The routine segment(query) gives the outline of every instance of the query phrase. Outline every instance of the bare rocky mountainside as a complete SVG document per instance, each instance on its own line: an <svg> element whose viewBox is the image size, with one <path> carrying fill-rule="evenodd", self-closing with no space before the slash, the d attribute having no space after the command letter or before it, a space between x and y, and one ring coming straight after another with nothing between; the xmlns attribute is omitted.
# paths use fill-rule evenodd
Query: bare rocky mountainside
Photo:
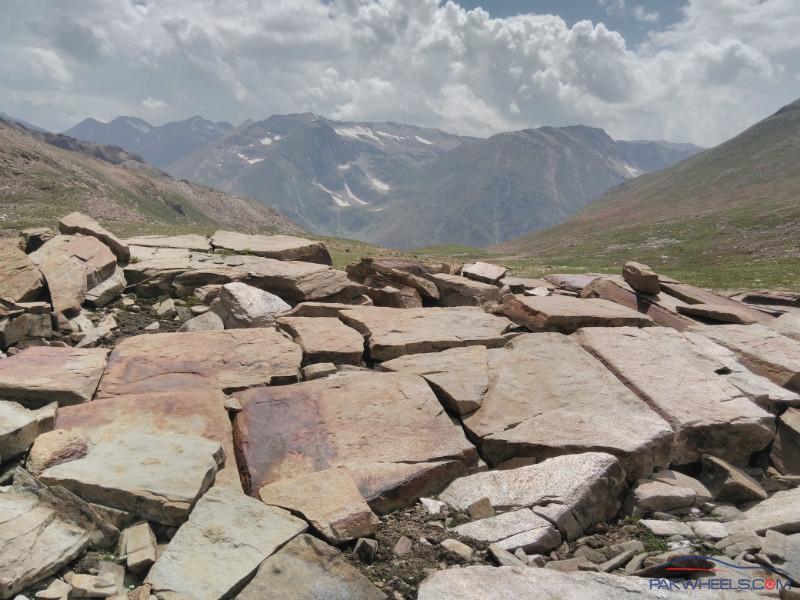
<svg viewBox="0 0 800 600"><path fill-rule="evenodd" d="M388 122L341 122L306 113L245 122L232 131L198 118L156 127L134 118L121 117L106 124L87 120L66 133L87 140L118 145L147 157L176 177L256 199L276 209L309 232L325 235L344 236L399 248L452 243L482 246L498 243L560 222L613 187L635 176L669 166L701 150L693 145L643 141L629 142L615 141L602 130L583 126L557 128L549 127L499 134L488 139L466 138L441 131ZM197 137L193 151L185 143L186 154L166 165L164 155L175 156L176 140L187 141L195 128L209 137Z"/></svg>
<svg viewBox="0 0 800 600"><path fill-rule="evenodd" d="M27 229L0 240L0 599L224 600L324 600L542 598L565 600L657 598L715 599L792 598L800 576L800 294L761 289L730 296L668 278L635 261L615 274L551 274L542 279L525 278L495 263L439 264L399 258L357 258L343 270L333 268L326 244L294 236L252 234L228 226L210 234L118 235L79 211L58 218L58 230ZM28 160L45 162L53 157L38 142Z"/></svg>
<svg viewBox="0 0 800 600"><path fill-rule="evenodd" d="M177 228L203 229L212 230L221 226L253 231L257 230L291 232L300 230L282 215L258 202L174 179L130 152L118 147L84 142L68 136L33 131L11 121L0 118L0 233L15 233L26 227L50 225L66 212L80 210L106 223L114 224L131 234L145 228L149 230L164 228L174 232Z"/></svg>

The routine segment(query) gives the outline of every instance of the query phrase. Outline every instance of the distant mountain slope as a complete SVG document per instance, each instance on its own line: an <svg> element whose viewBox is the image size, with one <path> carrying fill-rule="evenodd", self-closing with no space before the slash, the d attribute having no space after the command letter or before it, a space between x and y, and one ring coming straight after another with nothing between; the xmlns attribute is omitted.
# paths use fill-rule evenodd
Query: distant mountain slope
<svg viewBox="0 0 800 600"><path fill-rule="evenodd" d="M106 124L89 117L68 130L63 134L82 140L103 144L120 146L139 155L148 162L162 168L226 134L234 128L230 123L224 122L214 123L197 116L185 120L167 123L161 126L153 126L138 117L120 116Z"/></svg>
<svg viewBox="0 0 800 600"><path fill-rule="evenodd" d="M60 216L74 210L86 212L124 234L140 232L144 229L212 228L222 226L246 230L299 231L296 226L278 213L258 202L174 179L121 148L82 142L63 135L34 132L14 123L0 118L0 234L26 227L53 224Z"/></svg>
<svg viewBox="0 0 800 600"><path fill-rule="evenodd" d="M8 121L19 124L30 130L43 133L47 133L47 130L27 122L21 119L12 116L4 112L0 112L0 119Z"/></svg>
<svg viewBox="0 0 800 600"><path fill-rule="evenodd" d="M388 211L380 222L367 230L365 238L392 246L411 247L432 244L463 244L473 246L487 246L560 222L611 188L635 176L671 165L700 150L693 145L641 141L633 142L615 141L602 130L583 126L547 127L499 134L484 140L472 140L441 156L428 165L418 170L400 191L407 197Z"/></svg>
<svg viewBox="0 0 800 600"><path fill-rule="evenodd" d="M648 260L657 265L685 265L690 262L744 269L758 262L776 264L788 260L800 272L800 178L800 104L798 100L728 141L665 170L640 177L617 188L558 226L502 245L502 250L517 254L559 260L612 262L626 255Z"/></svg>

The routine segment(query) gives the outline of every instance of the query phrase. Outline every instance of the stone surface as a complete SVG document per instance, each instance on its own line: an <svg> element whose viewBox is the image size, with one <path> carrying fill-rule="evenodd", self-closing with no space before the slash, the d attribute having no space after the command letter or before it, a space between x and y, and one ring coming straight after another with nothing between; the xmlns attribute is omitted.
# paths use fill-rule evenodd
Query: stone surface
<svg viewBox="0 0 800 600"><path fill-rule="evenodd" d="M650 295L658 295L660 291L660 286L658 276L649 266L636 262L630 261L625 263L622 273L624 279L635 291Z"/></svg>
<svg viewBox="0 0 800 600"><path fill-rule="evenodd" d="M499 285L508 287L513 294L523 294L526 290L530 290L538 288L544 288L547 290L554 288L553 284L543 279L537 278L529 278L509 276L506 276L500 280Z"/></svg>
<svg viewBox="0 0 800 600"><path fill-rule="evenodd" d="M697 461L701 453L711 453L739 464L746 462L752 452L762 449L773 437L773 417L754 404L737 389L707 367L706 363L699 364L689 341L679 332L665 328L591 328L580 331L577 339L662 415L675 431L671 462L681 464Z"/></svg>
<svg viewBox="0 0 800 600"><path fill-rule="evenodd" d="M212 245L216 248L281 260L300 261L329 265L333 264L329 254L323 243L302 238L285 235L274 235L270 236L246 234L228 231L217 231L211 238Z"/></svg>
<svg viewBox="0 0 800 600"><path fill-rule="evenodd" d="M264 561L252 581L236 596L238 600L381 600L387 597L363 575L346 561L338 550L309 535L304 534L296 537L280 550Z"/></svg>
<svg viewBox="0 0 800 600"><path fill-rule="evenodd" d="M505 298L502 307L502 313L513 321L534 331L556 331L569 334L583 327L602 327L641 326L652 325L652 320L647 316L612 302L598 298L574 298L566 296L527 296L514 295Z"/></svg>
<svg viewBox="0 0 800 600"><path fill-rule="evenodd" d="M379 546L377 540L366 538L360 538L357 542L354 548L354 553L363 564L372 564L374 561L378 551Z"/></svg>
<svg viewBox="0 0 800 600"><path fill-rule="evenodd" d="M370 355L373 360L384 361L404 355L437 351L455 347L478 345L497 348L505 343L503 334L512 325L507 319L489 314L478 308L469 307L401 309L365 306L340 310L340 317L345 323L368 337Z"/></svg>
<svg viewBox="0 0 800 600"><path fill-rule="evenodd" d="M0 397L17 402L29 408L37 408L53 402L57 402L62 406L90 401L94 394L106 363L108 351L104 349L81 349L50 347L32 347L4 360L0 361Z"/></svg>
<svg viewBox="0 0 800 600"><path fill-rule="evenodd" d="M568 291L579 292L585 287L602 275L594 274L549 274L542 277L547 281L556 287Z"/></svg>
<svg viewBox="0 0 800 600"><path fill-rule="evenodd" d="M504 513L491 517L475 521L454 527L452 531L462 537L469 538L486 543L495 543L504 550L511 551L521 547L525 552L546 553L557 547L561 544L561 536L549 521L535 514L529 508Z"/></svg>
<svg viewBox="0 0 800 600"><path fill-rule="evenodd" d="M341 322L338 318L330 317L313 318L309 317L279 317L278 322L279 327L291 334L295 341L303 350L303 364L318 363L348 364L357 365L361 364L364 347L364 339L359 332Z"/></svg>
<svg viewBox="0 0 800 600"><path fill-rule="evenodd" d="M204 236L196 234L187 234L171 236L148 235L129 238L124 242L131 246L152 247L174 249L180 249L204 252L211 250L211 245L208 239Z"/></svg>
<svg viewBox="0 0 800 600"><path fill-rule="evenodd" d="M684 283L667 281L661 276L660 281L662 292L670 295L689 305L706 304L711 305L726 306L735 310L742 311L742 315L747 314L756 321L770 319L767 315L755 309L749 307L738 301L716 293Z"/></svg>
<svg viewBox="0 0 800 600"><path fill-rule="evenodd" d="M44 281L43 276L31 260L17 245L16 240L10 239L0 239L0 297L7 298L15 302L36 300L39 296L43 289Z"/></svg>
<svg viewBox="0 0 800 600"><path fill-rule="evenodd" d="M31 411L16 403L0 400L0 463L6 462L12 458L23 453L31 446L39 432L39 428L35 412Z"/></svg>
<svg viewBox="0 0 800 600"><path fill-rule="evenodd" d="M468 346L461 348L452 348L441 352L417 354L402 356L382 363L381 368L390 371L407 373L421 376L427 380L448 409L460 415L467 415L480 407L489 384L488 353L485 346Z"/></svg>
<svg viewBox="0 0 800 600"><path fill-rule="evenodd" d="M690 527L686 524L679 521L667 521L647 519L642 519L638 523L655 535L665 537L676 535L687 537L691 537L693 533Z"/></svg>
<svg viewBox="0 0 800 600"><path fill-rule="evenodd" d="M599 573L566 573L551 569L508 567L471 566L463 569L449 569L436 572L423 581L419 590L418 600L484 600L488 598L501 599L584 600L638 600L642 598L689 600L727 600L760 598L755 593L735 591L713 591L653 589L648 579Z"/></svg>
<svg viewBox="0 0 800 600"><path fill-rule="evenodd" d="M233 282L222 286L218 298L211 306L211 311L215 312L222 320L226 329L262 327L272 326L275 322L275 315L291 308L287 303L277 296L241 282Z"/></svg>
<svg viewBox="0 0 800 600"><path fill-rule="evenodd" d="M541 459L557 455L591 451L611 452L617 456L631 478L647 476L654 468L667 466L673 435L668 424L613 376L601 363L582 348L573 338L556 333L524 334L514 339L502 350L491 351L489 387L479 410L463 420L465 427L480 443L482 456L493 466L515 456L531 456Z"/></svg>
<svg viewBox="0 0 800 600"><path fill-rule="evenodd" d="M757 322L758 319L753 315L753 310L744 306L739 307L722 304L692 304L677 306L677 311L682 314L722 323L749 324Z"/></svg>
<svg viewBox="0 0 800 600"><path fill-rule="evenodd" d="M645 514L657 511L664 512L694 506L697 497L695 491L689 488L680 487L657 481L641 481L631 491L627 501L630 514Z"/></svg>
<svg viewBox="0 0 800 600"><path fill-rule="evenodd" d="M126 557L126 564L129 570L136 574L148 569L156 561L157 547L156 538L148 522L140 522L124 530L121 534L118 547L118 555Z"/></svg>
<svg viewBox="0 0 800 600"><path fill-rule="evenodd" d="M468 562L472 559L473 551L471 547L455 539L450 538L442 541L440 544L444 549L451 553Z"/></svg>
<svg viewBox="0 0 800 600"><path fill-rule="evenodd" d="M407 288L416 291L420 299L439 301L439 292L435 284L426 277L432 273L442 272L441 268L437 269L419 262L403 259L379 258L365 257L359 262L347 266L347 275L354 281L372 285L389 285L401 289Z"/></svg>
<svg viewBox="0 0 800 600"><path fill-rule="evenodd" d="M62 485L86 501L134 513L148 520L168 525L179 525L186 519L195 501L213 482L218 468L224 464L225 458L221 444L199 437L174 434L132 433L117 435L112 441L97 443L84 458L60 464L49 468L42 473L41 480L48 485Z"/></svg>
<svg viewBox="0 0 800 600"><path fill-rule="evenodd" d="M715 521L695 521L689 523L689 524L696 537L717 541L723 539L729 535L727 527L722 523Z"/></svg>
<svg viewBox="0 0 800 600"><path fill-rule="evenodd" d="M119 261L126 262L130 259L130 252L127 244L123 242L112 233L104 228L92 218L79 212L73 212L61 219L58 224L59 231L65 235L79 234L96 238L110 248Z"/></svg>
<svg viewBox="0 0 800 600"><path fill-rule="evenodd" d="M82 435L59 429L39 435L31 448L26 460L26 468L32 475L37 476L51 466L84 457L88 452L89 442Z"/></svg>
<svg viewBox="0 0 800 600"><path fill-rule="evenodd" d="M686 489L690 489L694 491L698 504L712 500L712 494L701 482L694 478L673 470L662 470L655 473L651 476L652 480L673 486Z"/></svg>
<svg viewBox="0 0 800 600"><path fill-rule="evenodd" d="M190 598L194 600L215 600L233 595L266 558L288 541L306 529L305 522L278 508L267 506L259 501L229 490L214 488L204 495L197 503L188 521L181 527L148 573L146 582L152 586L152 592L160 598Z"/></svg>
<svg viewBox="0 0 800 600"><path fill-rule="evenodd" d="M366 503L347 468L336 468L305 474L271 483L259 489L259 496L263 502L289 510L295 514L300 514L314 526L330 543L337 544L374 534L380 521Z"/></svg>
<svg viewBox="0 0 800 600"><path fill-rule="evenodd" d="M97 285L87 290L85 300L90 306L97 307L103 307L110 303L120 296L124 291L127 284L125 278L123 269L117 267L112 275Z"/></svg>
<svg viewBox="0 0 800 600"><path fill-rule="evenodd" d="M505 275L508 271L505 267L483 262L478 262L464 265L461 270L461 275L468 278L488 284L496 285Z"/></svg>
<svg viewBox="0 0 800 600"><path fill-rule="evenodd" d="M244 409L235 416L234 429L241 469L254 493L268 483L338 466L347 466L363 497L379 512L410 505L415 498L437 491L455 477L464 473L466 466L475 464L477 457L474 448L444 412L427 384L419 377L391 373L355 372L289 386L256 388L235 394Z"/></svg>
<svg viewBox="0 0 800 600"><path fill-rule="evenodd" d="M225 329L223 321L217 314L209 310L184 322L178 330L178 332L216 331L221 331Z"/></svg>
<svg viewBox="0 0 800 600"><path fill-rule="evenodd" d="M489 302L498 302L500 298L500 290L497 286L457 275L442 273L427 275L430 280L434 282L439 292L441 305L446 307L463 306L481 306Z"/></svg>
<svg viewBox="0 0 800 600"><path fill-rule="evenodd" d="M712 494L715 501L724 502L730 502L736 504L766 499L767 495L762 486L747 473L724 460L713 456L707 455L702 458L702 471L700 479Z"/></svg>
<svg viewBox="0 0 800 600"><path fill-rule="evenodd" d="M800 314L792 313L786 313L771 321L766 322L765 325L777 332L787 337L800 341Z"/></svg>
<svg viewBox="0 0 800 600"><path fill-rule="evenodd" d="M760 324L752 325L723 325L698 329L699 332L735 352L743 364L753 372L768 378L775 383L794 391L800 392L800 342L784 336Z"/></svg>
<svg viewBox="0 0 800 600"><path fill-rule="evenodd" d="M483 519L495 516L495 511L488 497L483 497L470 504L467 508L467 512L472 519L475 520Z"/></svg>
<svg viewBox="0 0 800 600"><path fill-rule="evenodd" d="M580 526L584 528L609 519L617 513L625 486L625 474L617 459L610 454L600 453L586 453L555 457L538 464L508 470L483 472L456 479L439 495L440 499L457 509L464 510L477 499L487 496L495 508L519 508L556 503L569 506Z"/></svg>
<svg viewBox="0 0 800 600"><path fill-rule="evenodd" d="M800 475L800 410L791 407L779 418L776 435L770 455L772 462L781 473L787 475Z"/></svg>
<svg viewBox="0 0 800 600"><path fill-rule="evenodd" d="M303 380L310 381L310 380L319 379L337 373L337 368L335 364L331 363L316 363L314 364L308 365L302 368Z"/></svg>
<svg viewBox="0 0 800 600"><path fill-rule="evenodd" d="M297 380L302 356L298 346L273 329L256 328L224 331L207 331L145 335L124 339L112 351L98 389L98 397L157 391L181 390L193 387L208 387L231 391L257 385L291 382Z"/></svg>

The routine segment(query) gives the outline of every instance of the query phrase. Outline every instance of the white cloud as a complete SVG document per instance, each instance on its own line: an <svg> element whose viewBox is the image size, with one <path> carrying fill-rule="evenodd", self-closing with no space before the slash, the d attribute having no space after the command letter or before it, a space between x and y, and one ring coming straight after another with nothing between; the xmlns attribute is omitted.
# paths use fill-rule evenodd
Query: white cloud
<svg viewBox="0 0 800 600"><path fill-rule="evenodd" d="M659 13L655 11L648 12L644 7L640 5L635 5L633 12L634 17L639 21L653 23L658 21L660 17Z"/></svg>
<svg viewBox="0 0 800 600"><path fill-rule="evenodd" d="M503 129L582 123L603 127L616 137L685 140L708 145L721 141L799 96L800 44L800 7L795 0L689 0L679 23L651 35L644 44L631 49L620 34L586 20L568 26L560 17L530 14L494 20L483 10L466 11L455 3L432 0L144 0L87 0L59 3L42 0L5 0L0 32L0 104L4 111L55 129L66 128L85 115L108 120L119 114L157 115L163 121L200 113L212 119L262 118L274 113L310 111L346 120L392 120L445 128L461 133L487 135ZM601 0L608 11L624 11L650 23L657 17L640 6L618 0Z"/></svg>

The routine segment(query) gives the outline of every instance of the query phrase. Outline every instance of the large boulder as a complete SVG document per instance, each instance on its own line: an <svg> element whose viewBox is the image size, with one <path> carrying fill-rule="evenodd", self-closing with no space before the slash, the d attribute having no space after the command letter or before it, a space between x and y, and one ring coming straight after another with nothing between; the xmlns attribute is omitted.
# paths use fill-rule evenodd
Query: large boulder
<svg viewBox="0 0 800 600"><path fill-rule="evenodd" d="M215 488L206 493L197 503L188 521L181 527L148 573L146 582L157 597L173 599L214 600L233 597L264 560L291 539L306 530L305 522L278 508L267 506L256 500L229 490Z"/></svg>
<svg viewBox="0 0 800 600"><path fill-rule="evenodd" d="M434 282L439 292L441 306L481 306L490 302L498 302L500 298L500 290L497 286L456 275L441 273L427 275L430 280Z"/></svg>
<svg viewBox="0 0 800 600"><path fill-rule="evenodd" d="M36 300L39 296L43 289L44 281L43 276L31 260L17 245L16 240L8 239L0 239L0 297L6 298L16 302Z"/></svg>
<svg viewBox="0 0 800 600"><path fill-rule="evenodd" d="M217 314L222 320L226 329L262 327L272 326L275 322L275 315L290 309L290 305L277 296L241 282L233 282L222 286L218 297L211 306L211 310Z"/></svg>
<svg viewBox="0 0 800 600"><path fill-rule="evenodd" d="M774 418L747 398L744 394L709 367L707 362L699 361L689 341L679 332L665 328L587 328L578 333L578 340L662 415L672 427L675 433L671 462L678 464L694 463L703 453L711 453L738 464L746 463L752 452L763 449L772 439L774 432Z"/></svg>
<svg viewBox="0 0 800 600"><path fill-rule="evenodd" d="M279 317L278 326L290 333L303 350L304 364L330 362L336 364L348 364L357 365L361 364L364 347L364 339L359 332L341 322L338 318L328 317L313 318L309 317Z"/></svg>
<svg viewBox="0 0 800 600"><path fill-rule="evenodd" d="M130 252L127 244L123 242L112 233L104 228L92 218L79 212L73 212L61 219L58 224L59 230L62 234L68 235L79 234L94 237L98 239L111 249L119 261L126 262L130 259Z"/></svg>
<svg viewBox="0 0 800 600"><path fill-rule="evenodd" d="M112 441L97 443L85 457L48 468L39 477L46 485L61 485L88 502L133 513L147 520L167 525L179 525L185 521L195 502L211 485L218 470L225 462L225 454L220 444L203 438L169 433L132 433L117 435Z"/></svg>
<svg viewBox="0 0 800 600"><path fill-rule="evenodd" d="M125 394L182 390L197 387L232 391L252 386L297 381L302 355L300 347L273 329L255 328L220 331L205 331L143 335L125 339L116 346L112 352L98 389L98 397L102 398Z"/></svg>
<svg viewBox="0 0 800 600"><path fill-rule="evenodd" d="M367 338L371 359L379 361L388 360L402 355L437 351L460 346L479 345L490 347L502 346L506 341L503 335L512 325L506 318L489 314L478 308L467 307L404 309L365 306L349 308L338 312L345 323L358 330Z"/></svg>
<svg viewBox="0 0 800 600"><path fill-rule="evenodd" d="M297 536L265 561L258 570L255 576L237 596L237 600L383 600L387 596L372 584L367 578L345 560L340 551L309 535L303 534Z"/></svg>
<svg viewBox="0 0 800 600"><path fill-rule="evenodd" d="M409 505L416 497L437 491L477 461L476 449L465 439L463 432L442 410L435 396L422 378L406 375L389 373L359 372L285 386L256 388L235 394L242 407L233 422L241 469L253 494L269 483L338 466L346 466L372 508L381 512Z"/></svg>
<svg viewBox="0 0 800 600"><path fill-rule="evenodd" d="M287 261L301 261L328 265L332 264L330 255L323 243L297 237L285 235L255 235L221 230L216 232L211 239L211 243L215 248L222 249L244 254L248 254Z"/></svg>
<svg viewBox="0 0 800 600"><path fill-rule="evenodd" d="M529 296L513 295L505 298L501 310L503 314L516 323L524 326L533 331L555 331L568 334L584 327L610 327L633 326L641 327L654 324L648 316L609 301L598 298L583 299L557 295L551 296Z"/></svg>
<svg viewBox="0 0 800 600"><path fill-rule="evenodd" d="M492 351L489 386L479 410L464 419L465 428L479 441L482 456L493 466L515 456L531 456L540 460L561 454L601 451L615 454L631 478L647 476L656 468L669 464L673 433L669 425L571 337L555 333L538 333L518 336L502 350Z"/></svg>
<svg viewBox="0 0 800 600"><path fill-rule="evenodd" d="M14 356L0 361L0 397L9 400L13 400L29 408L37 408L53 402L58 402L61 406L86 402L92 399L106 364L107 349L83 349L48 347L31 347Z"/></svg>

